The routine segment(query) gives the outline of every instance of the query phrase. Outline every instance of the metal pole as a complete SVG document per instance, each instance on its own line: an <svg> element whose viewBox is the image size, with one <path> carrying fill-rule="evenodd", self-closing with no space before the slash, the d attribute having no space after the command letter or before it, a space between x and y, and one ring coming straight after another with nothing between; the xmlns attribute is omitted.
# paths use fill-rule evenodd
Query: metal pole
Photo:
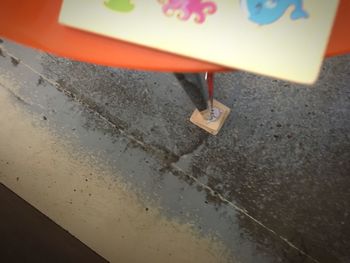
<svg viewBox="0 0 350 263"><path fill-rule="evenodd" d="M207 85L209 100L209 113L206 117L207 121L209 122L213 122L217 120L220 116L221 112L219 109L214 107L214 73L210 72L206 72L205 77L205 78Z"/></svg>
<svg viewBox="0 0 350 263"><path fill-rule="evenodd" d="M209 122L215 121L220 117L221 111L214 107L214 73L206 72L205 74L195 73L174 73L175 77L176 77L187 94L196 107L205 119Z"/></svg>
<svg viewBox="0 0 350 263"><path fill-rule="evenodd" d="M175 76L180 83L182 87L193 103L197 109L201 112L207 109L208 109L208 91L207 84L204 78L203 74L187 73L186 74L182 73L174 73Z"/></svg>

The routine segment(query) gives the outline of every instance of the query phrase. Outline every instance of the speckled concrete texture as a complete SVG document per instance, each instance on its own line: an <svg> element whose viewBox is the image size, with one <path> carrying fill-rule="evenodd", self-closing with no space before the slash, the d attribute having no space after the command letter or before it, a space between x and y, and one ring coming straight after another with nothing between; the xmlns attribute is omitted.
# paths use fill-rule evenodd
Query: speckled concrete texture
<svg viewBox="0 0 350 263"><path fill-rule="evenodd" d="M122 135L157 161L157 173L161 177L169 174L205 196L205 205L213 205L219 216L210 218L209 226L226 225L223 236L229 247L232 241L228 236L239 228L241 238L249 241L255 252L250 249L238 249L239 242L235 243L235 252L241 262L350 262L350 97L350 56L343 56L326 59L318 81L312 86L305 86L240 72L231 72L216 74L216 99L230 107L232 111L219 135L211 136L189 122L193 106L173 74L146 72L110 68L81 63L25 49L6 42L5 50L16 55L20 62L28 64L35 70L39 67L38 83L50 80L60 89L122 131ZM220 216L225 217L228 208L238 212L234 218L229 216L225 222L219 221ZM178 214L174 199L170 213ZM160 200L168 194L160 191ZM16 61L12 61L13 68L18 67ZM186 201L191 204L191 194Z"/></svg>

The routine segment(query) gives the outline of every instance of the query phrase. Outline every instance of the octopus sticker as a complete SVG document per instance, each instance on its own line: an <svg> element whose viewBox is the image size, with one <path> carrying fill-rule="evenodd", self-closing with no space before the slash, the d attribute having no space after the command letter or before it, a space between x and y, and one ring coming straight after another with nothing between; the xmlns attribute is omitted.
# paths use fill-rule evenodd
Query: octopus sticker
<svg viewBox="0 0 350 263"><path fill-rule="evenodd" d="M291 14L291 19L294 20L305 18L308 18L308 14L303 8L303 0L241 0L241 4L242 6L248 14L250 20L255 23L261 25L265 25L273 23L282 17L286 11L290 6L294 6L294 9Z"/></svg>
<svg viewBox="0 0 350 263"><path fill-rule="evenodd" d="M213 14L217 11L217 5L213 1L191 0L157 0L163 5L162 9L164 13L169 16L174 15L172 14L177 13L177 17L181 20L186 21L193 15L195 16L195 21L200 24L204 23L206 19L206 15Z"/></svg>
<svg viewBox="0 0 350 263"><path fill-rule="evenodd" d="M134 5L133 4L130 0L107 0L104 2L105 6L114 11L125 12L129 12L133 10L134 9Z"/></svg>

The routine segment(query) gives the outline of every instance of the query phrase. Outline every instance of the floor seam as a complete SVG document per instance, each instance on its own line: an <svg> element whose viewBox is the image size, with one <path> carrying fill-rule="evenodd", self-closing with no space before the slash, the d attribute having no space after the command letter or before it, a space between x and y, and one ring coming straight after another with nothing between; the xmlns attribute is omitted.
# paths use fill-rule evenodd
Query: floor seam
<svg viewBox="0 0 350 263"><path fill-rule="evenodd" d="M303 250L299 248L286 238L280 235L276 232L254 217L249 214L247 210L238 206L231 201L227 199L222 195L216 191L214 190L209 186L201 182L197 178L190 174L184 171L174 163L175 164L171 164L171 167L176 170L182 174L183 174L200 186L208 191L213 196L218 198L223 202L230 206L240 213L244 215L257 224L281 240L289 246L316 263L321 263L316 259L314 258Z"/></svg>

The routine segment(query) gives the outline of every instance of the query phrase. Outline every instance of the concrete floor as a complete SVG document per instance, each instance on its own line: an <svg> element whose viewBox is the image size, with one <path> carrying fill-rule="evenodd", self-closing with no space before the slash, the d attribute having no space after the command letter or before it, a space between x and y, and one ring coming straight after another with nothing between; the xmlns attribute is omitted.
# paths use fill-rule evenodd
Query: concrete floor
<svg viewBox="0 0 350 263"><path fill-rule="evenodd" d="M225 246L232 262L350 262L350 226L349 222L350 204L350 55L326 60L318 82L312 87L302 86L245 73L219 73L216 80L216 98L231 108L232 112L219 135L213 138L187 121L194 108L172 74L131 71L101 67L67 60L21 47L7 41L2 44L2 55L0 59L0 87L10 92L28 112L43 119L42 125L47 126L75 148L99 158L119 178L130 184L132 189L141 198L158 204L160 213L166 217L184 223L190 223L197 232L204 237L210 236Z"/></svg>

